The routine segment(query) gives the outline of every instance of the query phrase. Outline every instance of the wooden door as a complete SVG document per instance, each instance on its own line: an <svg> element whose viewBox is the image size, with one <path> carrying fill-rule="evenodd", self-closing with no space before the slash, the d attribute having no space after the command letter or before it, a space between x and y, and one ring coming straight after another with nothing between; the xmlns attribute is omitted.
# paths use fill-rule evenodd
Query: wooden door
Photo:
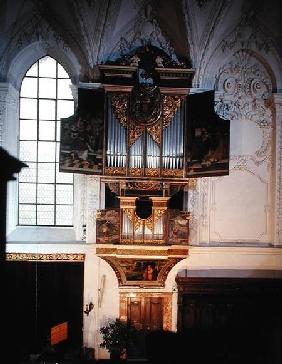
<svg viewBox="0 0 282 364"><path fill-rule="evenodd" d="M129 321L139 330L148 330L146 331L161 330L163 327L163 301L162 297L140 297L128 297L128 301L127 308L128 309L127 316Z"/></svg>
<svg viewBox="0 0 282 364"><path fill-rule="evenodd" d="M144 300L144 315L143 328L149 331L162 330L163 324L162 306L163 302L161 297L146 297Z"/></svg>
<svg viewBox="0 0 282 364"><path fill-rule="evenodd" d="M137 296L139 297L128 297L127 302L127 318L136 329L138 330L133 340L129 345L128 350L128 357L133 359L136 358L146 358L147 354L147 337L149 333L164 329L163 328L163 297Z"/></svg>

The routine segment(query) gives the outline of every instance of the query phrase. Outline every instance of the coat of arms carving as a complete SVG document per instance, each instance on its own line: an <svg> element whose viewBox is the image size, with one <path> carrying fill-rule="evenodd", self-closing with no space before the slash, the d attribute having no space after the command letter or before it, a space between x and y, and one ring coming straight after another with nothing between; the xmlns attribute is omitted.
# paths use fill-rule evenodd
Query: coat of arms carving
<svg viewBox="0 0 282 364"><path fill-rule="evenodd" d="M161 115L162 111L162 102L160 90L157 86L149 85L141 85L139 84L133 88L130 101L130 119L137 124L145 126L151 125L158 121Z"/></svg>

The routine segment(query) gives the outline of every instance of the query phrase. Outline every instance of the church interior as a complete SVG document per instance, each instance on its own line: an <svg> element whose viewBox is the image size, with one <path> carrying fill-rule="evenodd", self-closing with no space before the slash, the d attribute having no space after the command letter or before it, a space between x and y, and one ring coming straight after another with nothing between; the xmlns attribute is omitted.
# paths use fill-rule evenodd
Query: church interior
<svg viewBox="0 0 282 364"><path fill-rule="evenodd" d="M280 0L59 0L2 0L0 18L0 108L1 274L3 306L1 316L6 363L90 363L103 361L140 363L202 363L233 364L238 363L277 364L282 362L282 14ZM120 325L118 333L109 344L105 332L115 324Z"/></svg>

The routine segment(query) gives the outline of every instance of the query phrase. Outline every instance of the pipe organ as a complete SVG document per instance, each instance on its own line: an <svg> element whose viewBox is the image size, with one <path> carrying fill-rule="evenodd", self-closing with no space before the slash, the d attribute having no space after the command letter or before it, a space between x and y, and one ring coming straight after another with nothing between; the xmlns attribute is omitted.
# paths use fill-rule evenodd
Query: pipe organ
<svg viewBox="0 0 282 364"><path fill-rule="evenodd" d="M107 122L106 126L107 132L107 140L105 170L107 174L122 173L126 173L124 168L128 168L128 175L134 176L134 172L141 176L146 175L150 176L154 170L156 176L159 176L161 171L177 169L182 169L184 164L184 110L185 106L180 97L175 97L167 96L163 98L162 103L169 111L169 117L166 115L152 125L131 125L132 120L121 115L119 103L123 103L128 96L116 94L114 95L108 95L107 104ZM172 108L168 109L167 102L170 102Z"/></svg>
<svg viewBox="0 0 282 364"><path fill-rule="evenodd" d="M188 254L190 214L181 207L175 209L169 208L169 202L177 191L189 190L191 178L225 175L229 173L229 121L220 118L214 111L214 95L212 91L194 93L192 87L193 69L182 63L171 59L162 49L147 45L139 48L115 61L99 65L94 73L100 77L87 84L80 83L78 90L78 103L75 113L69 118L61 120L60 171L99 175L102 183L107 184L119 199L119 208L107 208L97 213L97 253L111 264L117 275L121 285L134 284L134 277L143 276L134 271L150 263L161 268L154 282L144 282L148 284L163 285L166 274L173 265ZM163 249L162 264L150 260L151 248L155 245ZM113 254L113 248L107 251L107 244L119 245L119 253ZM126 252L127 260L120 260L122 246L127 246ZM129 247L141 245L142 251L133 250L132 259ZM137 265L136 254L141 256ZM167 248L178 245L177 249ZM138 203L142 206L140 214Z"/></svg>

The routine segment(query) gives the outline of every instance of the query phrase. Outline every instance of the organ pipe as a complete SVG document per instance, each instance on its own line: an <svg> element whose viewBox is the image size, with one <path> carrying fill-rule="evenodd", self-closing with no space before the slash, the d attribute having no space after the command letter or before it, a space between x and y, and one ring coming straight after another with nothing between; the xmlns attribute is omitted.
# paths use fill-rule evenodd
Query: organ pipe
<svg viewBox="0 0 282 364"><path fill-rule="evenodd" d="M163 161L163 168L168 169L183 169L183 154L184 156L183 133L184 111L182 106L177 111L167 127L163 129L162 141ZM108 102L108 129L107 152L107 165L110 167L126 167L127 141L127 130L121 124L114 114L110 100ZM146 133L144 134L133 143L129 150L129 168L143 168L144 154L144 136L146 139L147 150L146 161L146 168L160 168L160 146L155 142L150 134Z"/></svg>
<svg viewBox="0 0 282 364"><path fill-rule="evenodd" d="M130 149L130 153L129 166L131 168L142 168L143 166L143 139L144 138L140 137L133 143Z"/></svg>
<svg viewBox="0 0 282 364"><path fill-rule="evenodd" d="M160 149L156 142L152 139L151 135L147 134L147 168L159 168L160 166Z"/></svg>
<svg viewBox="0 0 282 364"><path fill-rule="evenodd" d="M183 122L184 118L183 107L180 107L177 111L170 123L168 127L163 130L163 167L170 169L178 169L183 168L183 157L184 153L183 148Z"/></svg>
<svg viewBox="0 0 282 364"><path fill-rule="evenodd" d="M110 167L125 167L126 163L126 130L120 123L113 112L110 101L109 99L108 104L108 111L109 109L108 118L108 130L107 153L107 165Z"/></svg>

